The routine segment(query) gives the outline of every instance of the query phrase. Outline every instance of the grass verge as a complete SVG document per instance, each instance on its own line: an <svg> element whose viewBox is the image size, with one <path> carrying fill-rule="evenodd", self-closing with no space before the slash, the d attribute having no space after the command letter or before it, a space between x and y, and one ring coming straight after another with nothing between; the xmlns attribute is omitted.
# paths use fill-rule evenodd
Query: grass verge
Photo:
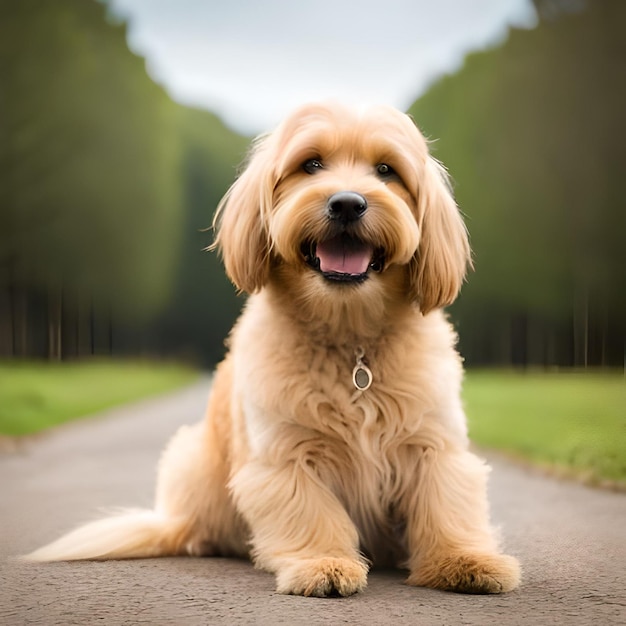
<svg viewBox="0 0 626 626"><path fill-rule="evenodd" d="M0 433L11 436L31 434L49 427L117 405L171 390L193 381L199 374L195 371L182 365L166 363L114 361L105 360L68 363L52 363L9 361L0 362Z"/></svg>
<svg viewBox="0 0 626 626"><path fill-rule="evenodd" d="M494 448L559 473L575 477L591 484L602 484L626 489L626 382L623 373L594 372L546 373L531 372L525 373L471 370L466 375L464 398L469 421L470 437L479 446Z"/></svg>
<svg viewBox="0 0 626 626"><path fill-rule="evenodd" d="M481 446L500 450L510 455L593 484L607 484L626 489L626 383L623 373L552 373L469 370L466 376L464 395L472 441ZM171 390L193 381L199 375L193 369L174 364L147 362L107 361L70 363L40 363L13 361L0 362L0 434L12 436L30 434L110 407Z"/></svg>

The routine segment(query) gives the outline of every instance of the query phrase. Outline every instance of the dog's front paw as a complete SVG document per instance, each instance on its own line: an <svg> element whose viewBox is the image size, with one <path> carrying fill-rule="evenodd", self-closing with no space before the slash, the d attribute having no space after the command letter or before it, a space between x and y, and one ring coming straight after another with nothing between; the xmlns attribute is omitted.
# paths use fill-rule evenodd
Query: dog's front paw
<svg viewBox="0 0 626 626"><path fill-rule="evenodd" d="M294 560L283 565L277 573L277 591L286 594L321 597L336 596L348 596L361 591L366 587L368 567L362 562L345 558L324 557L317 559Z"/></svg>
<svg viewBox="0 0 626 626"><path fill-rule="evenodd" d="M513 590L519 585L521 574L520 566L517 560L511 556L496 554L484 555L457 555L422 563L416 571L412 572L407 581L408 584L458 592L480 594L501 593Z"/></svg>

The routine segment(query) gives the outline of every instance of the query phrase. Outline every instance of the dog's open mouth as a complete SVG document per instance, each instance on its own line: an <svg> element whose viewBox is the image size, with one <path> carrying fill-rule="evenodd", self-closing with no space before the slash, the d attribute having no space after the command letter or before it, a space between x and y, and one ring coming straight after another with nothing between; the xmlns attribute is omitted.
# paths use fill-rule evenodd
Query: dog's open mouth
<svg viewBox="0 0 626 626"><path fill-rule="evenodd" d="M382 251L376 249L370 244L362 241L346 233L341 233L326 240L315 243L307 242L302 245L302 250L306 263L313 269L321 273L323 277L329 280L341 282L363 282L368 276L369 270L379 272L383 270L384 264L384 255Z"/></svg>

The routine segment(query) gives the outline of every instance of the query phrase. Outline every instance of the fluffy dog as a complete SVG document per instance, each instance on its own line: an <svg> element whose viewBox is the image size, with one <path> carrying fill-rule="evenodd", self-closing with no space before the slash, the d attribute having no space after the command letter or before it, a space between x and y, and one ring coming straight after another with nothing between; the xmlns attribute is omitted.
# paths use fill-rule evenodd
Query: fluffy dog
<svg viewBox="0 0 626 626"><path fill-rule="evenodd" d="M205 422L181 429L169 443L160 463L154 511L130 511L85 526L26 557L35 560L111 559L190 554L251 556L257 566L276 574L278 592L311 596L348 595L365 589L369 563L395 564L409 570L408 584L471 593L498 593L516 588L520 577L518 561L499 552L497 538L490 524L486 494L487 466L470 452L460 395L463 366L455 350L456 336L440 309L455 300L471 257L465 228L449 189L445 171L429 154L426 142L409 117L389 107L376 107L360 111L324 104L303 107L254 145L248 165L221 202L216 215L216 247L221 251L228 275L239 290L251 294L229 340L229 354L217 369Z"/></svg>

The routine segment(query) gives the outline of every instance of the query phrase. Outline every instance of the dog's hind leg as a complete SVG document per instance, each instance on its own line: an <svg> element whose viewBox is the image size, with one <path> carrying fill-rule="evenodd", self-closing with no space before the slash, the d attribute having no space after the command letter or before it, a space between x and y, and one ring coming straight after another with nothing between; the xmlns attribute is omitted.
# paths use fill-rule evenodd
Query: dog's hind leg
<svg viewBox="0 0 626 626"><path fill-rule="evenodd" d="M212 556L248 556L247 531L241 516L237 513L227 485L230 467L227 461L226 441L215 430L218 425L210 414L208 420L190 427L181 427L164 452L160 461L155 508L157 513L173 520L180 520L182 531L177 540L176 553Z"/></svg>
<svg viewBox="0 0 626 626"><path fill-rule="evenodd" d="M22 558L32 561L96 560L152 557L185 554L202 554L247 555L247 549L245 525L235 509L226 485L229 477L229 421L224 398L228 396L230 382L228 368L222 368L222 376L216 376L206 421L192 426L183 426L173 437L163 453L159 467L155 508L151 510L124 510L113 516L90 523L73 531L54 542Z"/></svg>

